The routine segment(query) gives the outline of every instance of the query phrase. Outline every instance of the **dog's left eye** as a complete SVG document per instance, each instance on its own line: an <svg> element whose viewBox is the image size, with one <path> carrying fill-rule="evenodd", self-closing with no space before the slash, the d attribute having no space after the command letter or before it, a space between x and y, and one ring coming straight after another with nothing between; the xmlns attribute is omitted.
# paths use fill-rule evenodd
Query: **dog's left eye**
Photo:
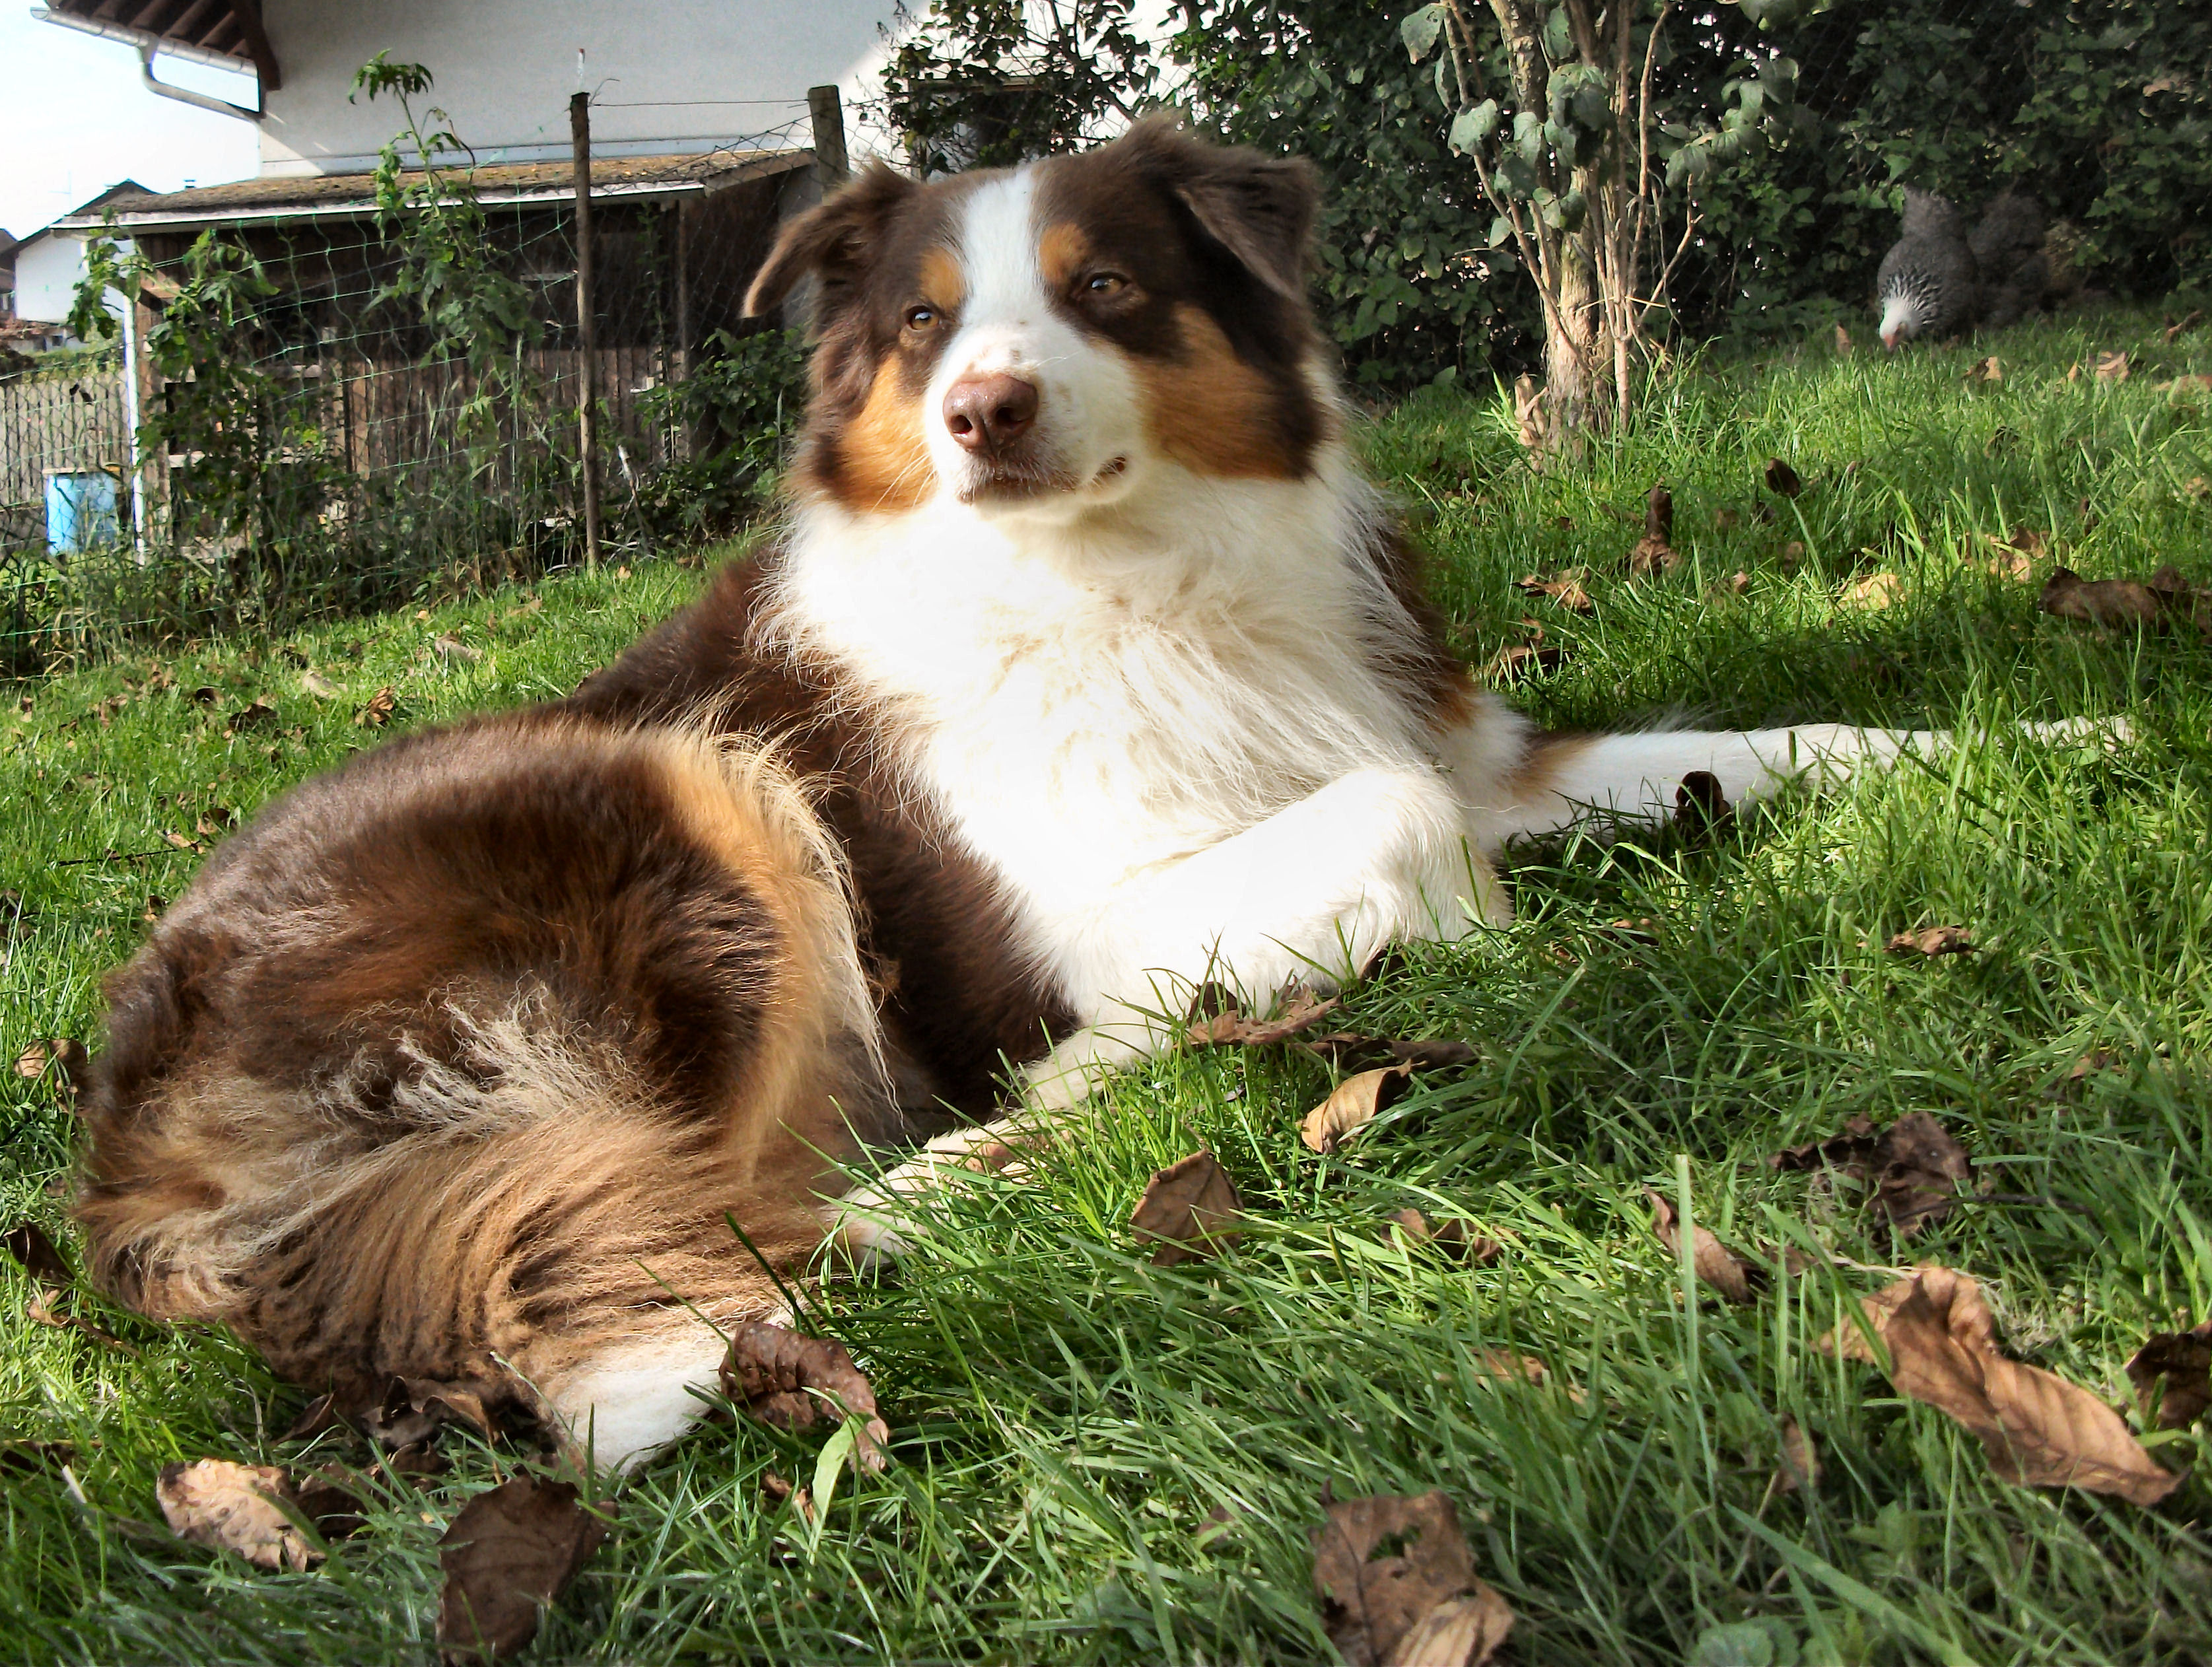
<svg viewBox="0 0 2212 1667"><path fill-rule="evenodd" d="M1108 271L1093 274L1085 282L1085 288L1090 294L1096 296L1110 296L1119 293L1127 287L1127 281L1120 274Z"/></svg>
<svg viewBox="0 0 2212 1667"><path fill-rule="evenodd" d="M908 330L927 330L936 324L938 316L934 309L921 305L908 309L904 321Z"/></svg>

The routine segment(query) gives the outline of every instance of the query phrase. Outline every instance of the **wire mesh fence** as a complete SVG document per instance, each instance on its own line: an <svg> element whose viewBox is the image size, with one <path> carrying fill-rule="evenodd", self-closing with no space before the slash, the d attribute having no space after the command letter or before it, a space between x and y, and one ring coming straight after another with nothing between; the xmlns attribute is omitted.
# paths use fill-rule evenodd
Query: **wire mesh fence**
<svg viewBox="0 0 2212 1667"><path fill-rule="evenodd" d="M708 155L611 160L593 170L593 349L587 365L579 331L575 216L568 163L446 170L430 191L400 181L379 201L368 176L288 204L270 181L169 195L124 218L131 248L96 249L94 261L137 304L125 309L130 345L0 384L0 676L32 674L132 640L267 627L537 574L582 559L584 470L577 417L587 375L596 390L596 448L607 557L628 560L728 530L756 505L799 412L800 358L790 332L743 316L743 292L785 215L818 191L804 118Z"/></svg>

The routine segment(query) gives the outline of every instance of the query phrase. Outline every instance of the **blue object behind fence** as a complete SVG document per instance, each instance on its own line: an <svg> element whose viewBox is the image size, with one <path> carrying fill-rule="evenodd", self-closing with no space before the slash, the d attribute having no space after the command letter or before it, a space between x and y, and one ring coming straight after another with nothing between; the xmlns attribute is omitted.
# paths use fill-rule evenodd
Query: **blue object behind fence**
<svg viewBox="0 0 2212 1667"><path fill-rule="evenodd" d="M72 554L118 541L119 486L115 476L103 470L45 470L47 543L55 554Z"/></svg>

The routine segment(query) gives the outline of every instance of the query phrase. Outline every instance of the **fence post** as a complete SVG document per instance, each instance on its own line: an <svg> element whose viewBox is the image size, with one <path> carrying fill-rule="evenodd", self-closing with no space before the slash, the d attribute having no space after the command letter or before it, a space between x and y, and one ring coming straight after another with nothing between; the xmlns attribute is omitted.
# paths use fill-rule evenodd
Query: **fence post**
<svg viewBox="0 0 2212 1667"><path fill-rule="evenodd" d="M160 388L160 379L147 351L147 339L156 315L143 299L128 300L129 313L125 321L127 426L130 431L132 516L137 551L142 562L149 559L148 542L159 536L167 521L168 454L166 441L155 451L141 452L139 435Z"/></svg>
<svg viewBox="0 0 2212 1667"><path fill-rule="evenodd" d="M812 147L816 159L816 175L825 194L845 182L850 173L839 90L834 84L812 87L808 91Z"/></svg>
<svg viewBox="0 0 2212 1667"><path fill-rule="evenodd" d="M596 454L597 372L591 206L591 154L589 94L579 92L569 100L574 169L575 229L575 264L580 361L579 422L586 530L586 567L597 568L600 554L600 512Z"/></svg>

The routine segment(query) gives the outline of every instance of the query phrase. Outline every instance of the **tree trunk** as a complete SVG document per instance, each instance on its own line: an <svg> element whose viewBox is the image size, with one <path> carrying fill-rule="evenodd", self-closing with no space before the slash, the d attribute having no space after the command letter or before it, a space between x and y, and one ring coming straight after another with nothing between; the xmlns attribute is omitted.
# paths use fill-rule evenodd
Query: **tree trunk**
<svg viewBox="0 0 2212 1667"><path fill-rule="evenodd" d="M1606 427L1610 407L1601 386L1609 377L1612 353L1596 274L1587 247L1585 233L1559 237L1553 282L1555 306L1547 310L1545 401L1553 433L1560 435Z"/></svg>

